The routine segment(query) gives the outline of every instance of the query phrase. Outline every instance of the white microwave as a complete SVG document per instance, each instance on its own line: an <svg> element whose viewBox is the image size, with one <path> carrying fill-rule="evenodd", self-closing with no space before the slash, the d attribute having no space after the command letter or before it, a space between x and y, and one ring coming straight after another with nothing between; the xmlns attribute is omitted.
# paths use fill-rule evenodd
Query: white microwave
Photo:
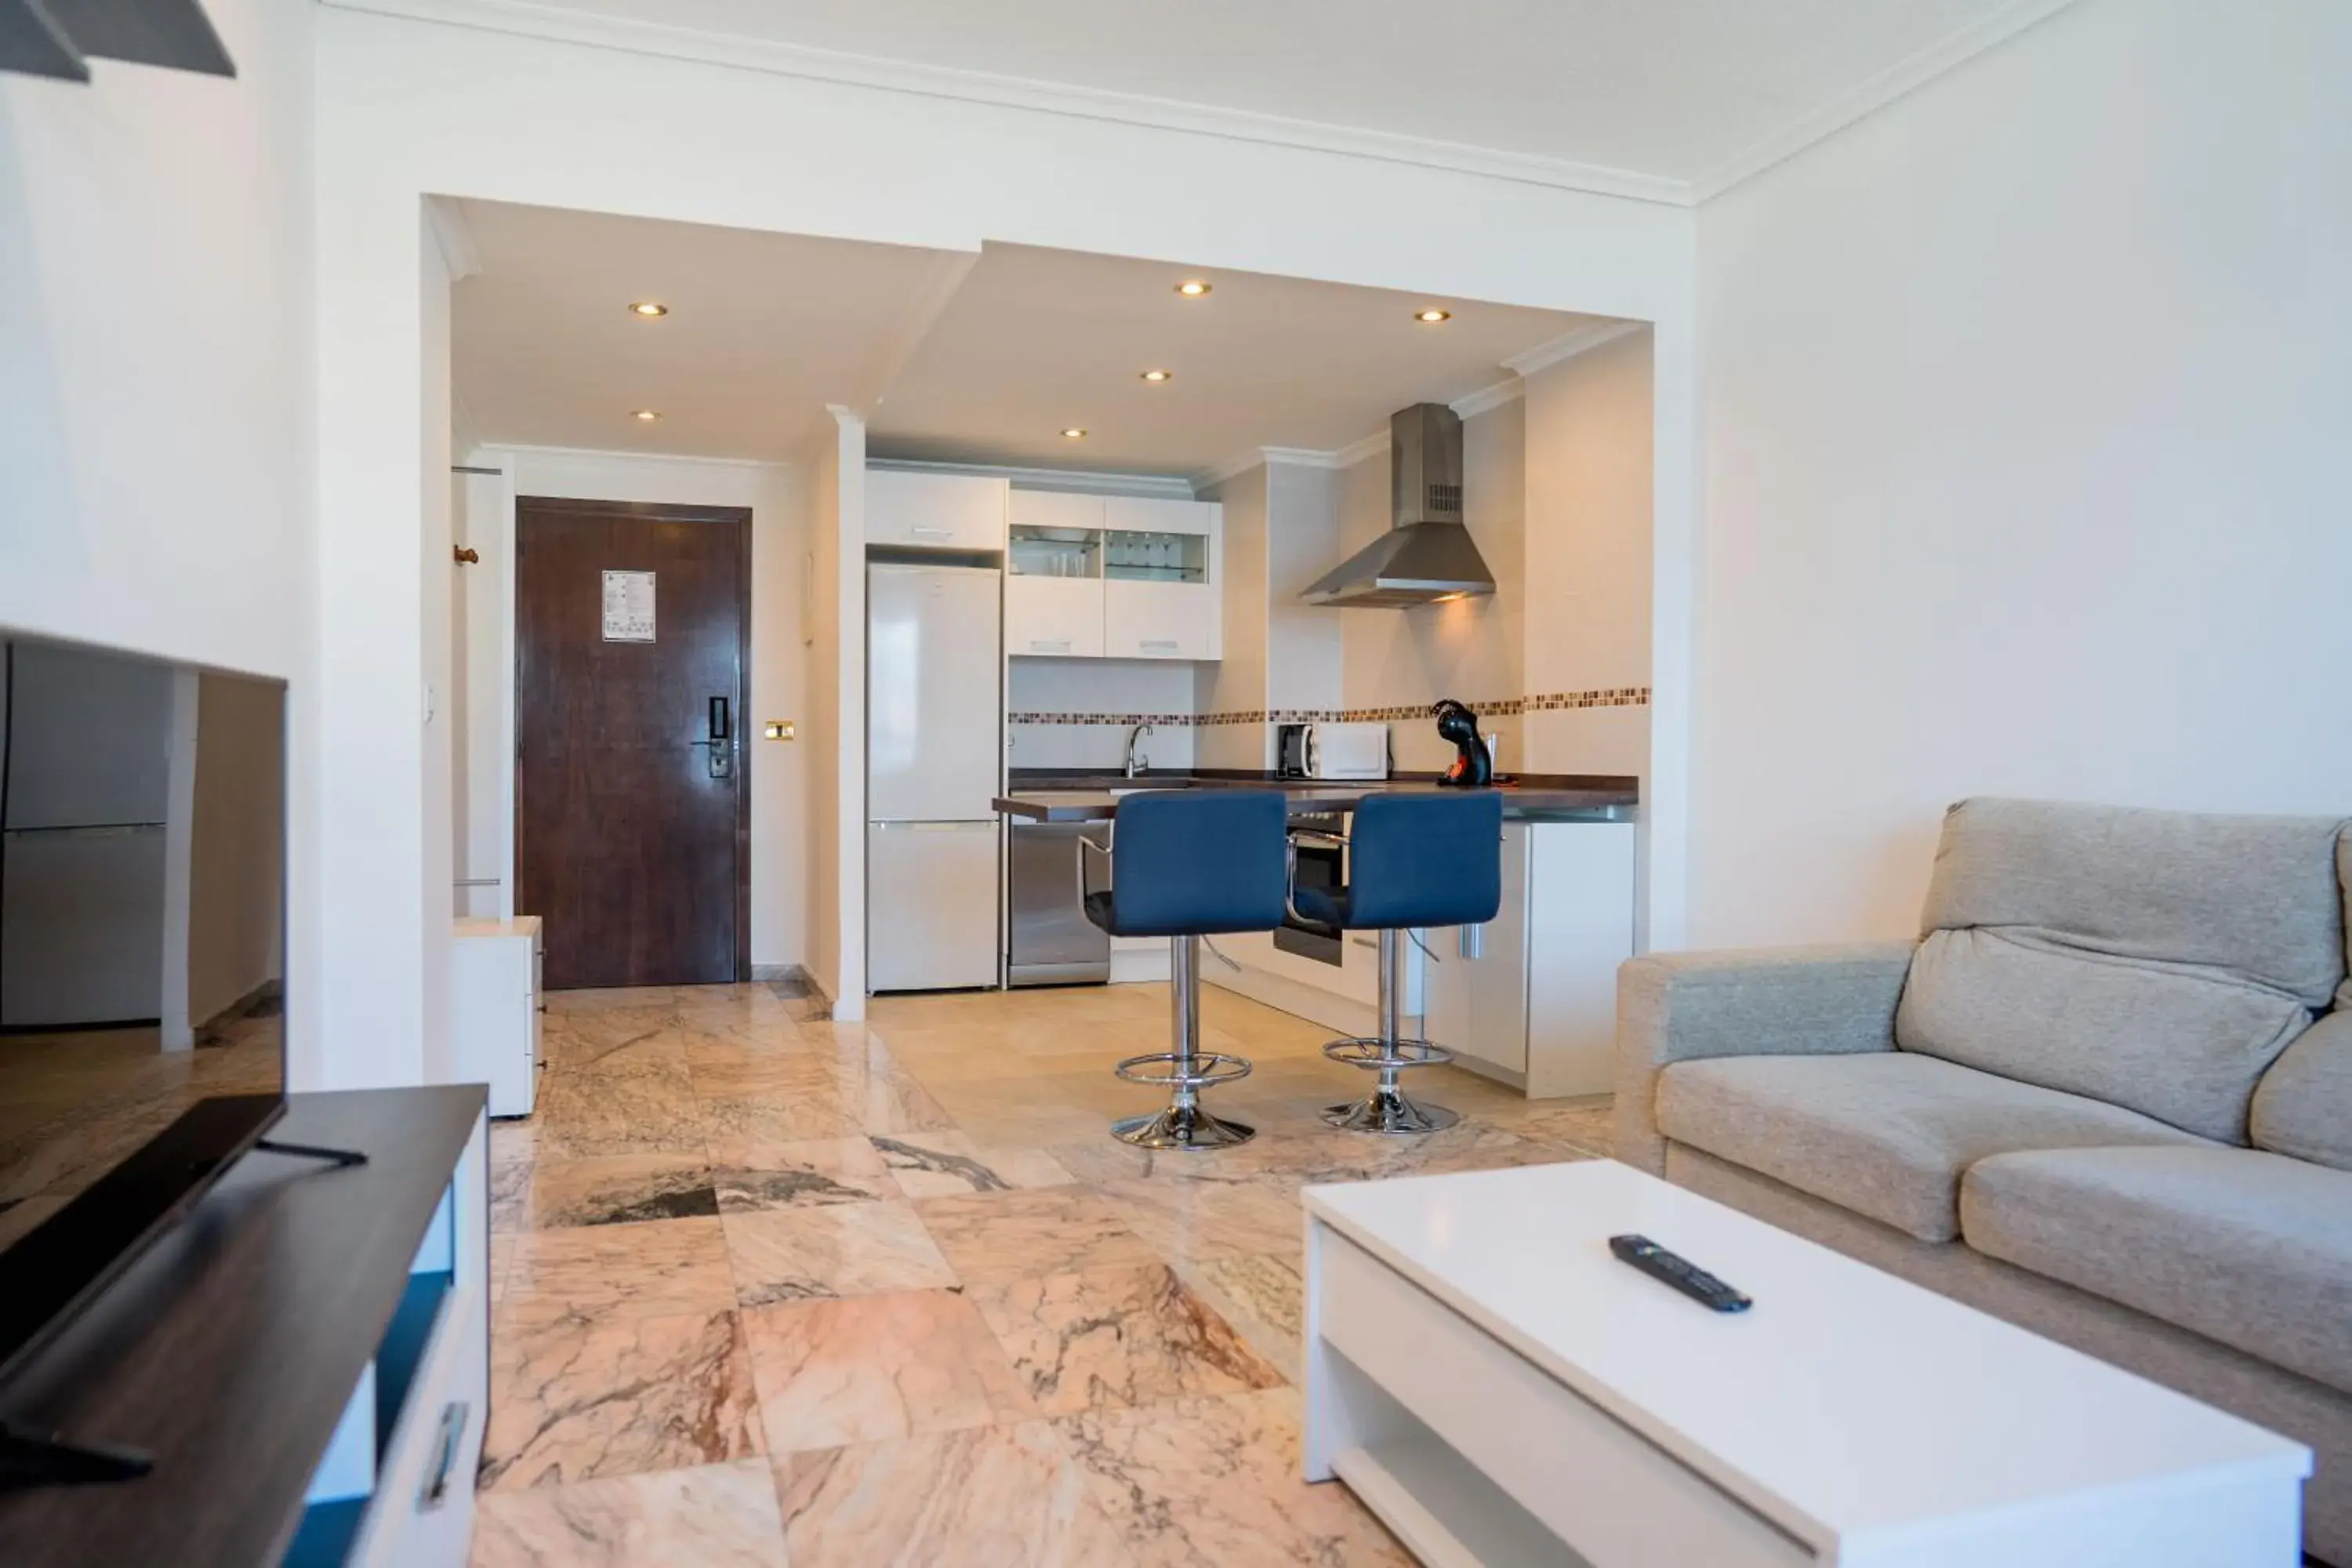
<svg viewBox="0 0 2352 1568"><path fill-rule="evenodd" d="M1324 780L1385 780L1390 774L1389 728L1382 722L1318 722L1307 726L1305 752L1306 776Z"/></svg>

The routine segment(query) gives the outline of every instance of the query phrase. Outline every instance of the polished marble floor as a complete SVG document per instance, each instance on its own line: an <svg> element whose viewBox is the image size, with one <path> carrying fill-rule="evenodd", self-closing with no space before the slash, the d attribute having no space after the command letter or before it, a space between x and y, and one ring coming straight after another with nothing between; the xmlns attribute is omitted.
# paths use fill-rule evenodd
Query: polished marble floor
<svg viewBox="0 0 2352 1568"><path fill-rule="evenodd" d="M1261 1129L1253 1143L1207 1154L1150 1154L1108 1137L1108 1119L1150 1109L1156 1095L1110 1078L1116 1058L1165 1047L1166 988L1134 986L877 999L865 1026L832 1024L762 985L551 995L539 1113L493 1129L493 1384L473 1558L477 1565L933 1565L937 1568L1402 1563L1410 1560L1342 1489L1297 1479L1301 1184L1591 1157L1607 1150L1606 1102L1530 1102L1452 1068L1418 1074L1416 1092L1465 1112L1447 1132L1396 1141L1328 1131L1315 1111L1360 1089L1359 1074L1319 1057L1324 1029L1213 989L1204 1003L1204 1045L1255 1058L1255 1075L1212 1098L1219 1111Z"/></svg>

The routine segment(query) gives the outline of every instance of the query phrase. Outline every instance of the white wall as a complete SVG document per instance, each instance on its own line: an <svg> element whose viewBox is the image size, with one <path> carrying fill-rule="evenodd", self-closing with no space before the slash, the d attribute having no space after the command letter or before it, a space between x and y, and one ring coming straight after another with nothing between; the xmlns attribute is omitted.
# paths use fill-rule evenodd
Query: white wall
<svg viewBox="0 0 2352 1568"><path fill-rule="evenodd" d="M234 80L99 61L88 86L0 76L0 624L284 678L308 673L313 599L312 6L304 0L209 0L207 10L239 68ZM295 933L290 1044L297 1087L316 1080L320 1039L313 991L314 867L296 863L296 896L310 921ZM299 679L293 693L299 759L310 757L316 694ZM316 796L297 760L297 837L307 832Z"/></svg>
<svg viewBox="0 0 2352 1568"><path fill-rule="evenodd" d="M513 755L512 713L482 700L486 689L512 688L514 670L510 611L503 619L484 614L484 601L512 604L512 497L525 496L750 508L752 511L751 662L748 673L747 763L751 798L751 952L754 966L802 964L807 960L806 745L762 740L760 726L768 720L806 721L807 686L802 584L809 536L804 507L805 479L791 466L488 445L464 458L468 466L503 468L507 480L474 476L471 489L493 519L469 519L467 541L483 555L482 563L460 570L478 647L464 684L477 695L472 747L475 757ZM483 850L469 854L459 872L512 882L512 773L477 765L466 815ZM492 823L508 830L494 837L484 831Z"/></svg>
<svg viewBox="0 0 2352 1568"><path fill-rule="evenodd" d="M2352 420L2352 8L2334 0L2224 6L2196 0L2086 0L1707 205L1699 215L1707 513L1690 936L1709 944L1899 934L1914 929L1943 805L1970 793L2005 793L2204 809L2352 812L2352 534L2344 458Z"/></svg>
<svg viewBox="0 0 2352 1568"><path fill-rule="evenodd" d="M1654 397L1651 333L1637 330L1537 373L1525 383L1527 526L1524 573L1532 598L1525 624L1525 689L1529 694L1614 691L1650 687L1653 652L1653 415ZM1651 712L1645 704L1531 710L1522 721L1522 766L1547 773L1649 775Z"/></svg>
<svg viewBox="0 0 2352 1568"><path fill-rule="evenodd" d="M808 749L809 973L833 1004L833 1017L845 1021L862 1020L866 1000L865 809L865 511L866 429L863 420L845 408L834 408L807 460L807 616L813 637L807 665L810 721L803 738Z"/></svg>
<svg viewBox="0 0 2352 1568"><path fill-rule="evenodd" d="M1267 584L1271 488L1271 467L1260 464L1202 491L1202 499L1221 502L1220 661L1195 666L1195 712L1214 714L1260 711L1267 707L1270 624ZM1272 765L1265 724L1231 721L1204 727L1193 739L1193 763L1200 767L1256 769Z"/></svg>

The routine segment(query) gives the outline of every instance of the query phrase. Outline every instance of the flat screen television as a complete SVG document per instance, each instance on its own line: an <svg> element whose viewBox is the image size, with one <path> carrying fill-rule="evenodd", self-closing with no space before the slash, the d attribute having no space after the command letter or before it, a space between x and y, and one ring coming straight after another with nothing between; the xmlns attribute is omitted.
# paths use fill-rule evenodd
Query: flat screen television
<svg viewBox="0 0 2352 1568"><path fill-rule="evenodd" d="M283 1112L287 1078L283 1024L286 700L282 683L0 631L0 1407L8 1377L180 1216Z"/></svg>

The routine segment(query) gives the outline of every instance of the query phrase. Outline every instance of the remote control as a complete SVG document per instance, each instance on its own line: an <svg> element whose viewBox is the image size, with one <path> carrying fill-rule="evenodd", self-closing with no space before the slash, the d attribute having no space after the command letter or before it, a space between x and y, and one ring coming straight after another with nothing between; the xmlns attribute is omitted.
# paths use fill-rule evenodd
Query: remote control
<svg viewBox="0 0 2352 1568"><path fill-rule="evenodd" d="M1752 1305L1751 1298L1643 1236L1631 1234L1610 1237L1610 1247L1616 1258L1663 1282L1717 1312L1743 1311Z"/></svg>

